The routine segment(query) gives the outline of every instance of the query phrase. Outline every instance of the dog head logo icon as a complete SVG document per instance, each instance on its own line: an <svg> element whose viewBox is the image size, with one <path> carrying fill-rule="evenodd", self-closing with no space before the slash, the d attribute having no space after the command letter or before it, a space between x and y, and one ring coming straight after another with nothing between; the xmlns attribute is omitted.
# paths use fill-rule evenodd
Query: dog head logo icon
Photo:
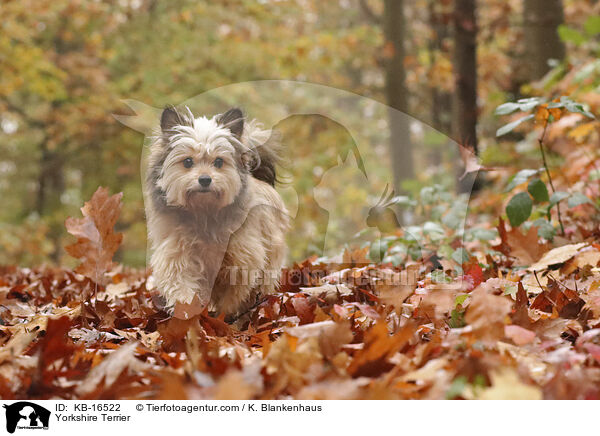
<svg viewBox="0 0 600 436"><path fill-rule="evenodd" d="M6 428L9 433L14 433L17 428L32 429L47 429L49 424L49 420L51 412L45 408L34 403L25 401L21 401L8 405L4 405L6 417Z"/></svg>

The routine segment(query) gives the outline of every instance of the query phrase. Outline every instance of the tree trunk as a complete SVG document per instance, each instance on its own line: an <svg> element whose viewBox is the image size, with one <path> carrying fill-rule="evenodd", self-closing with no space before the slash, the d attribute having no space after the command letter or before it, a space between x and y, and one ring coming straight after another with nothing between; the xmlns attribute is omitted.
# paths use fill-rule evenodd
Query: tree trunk
<svg viewBox="0 0 600 436"><path fill-rule="evenodd" d="M406 115L408 108L407 92L405 82L405 72L404 65L405 49L404 45L405 31L404 0L385 0L383 22L386 43L384 51L385 60L386 93L387 103L390 107L389 111L390 135L390 146L392 161L392 167L394 179L394 187L396 194L403 192L401 188L401 181L414 178L413 155L412 145L410 139L409 120Z"/></svg>
<svg viewBox="0 0 600 436"><path fill-rule="evenodd" d="M65 189L64 168L64 162L62 157L55 151L49 150L47 146L47 138L44 138L40 146L41 151L39 164L38 189L36 194L35 209L39 216L48 216L57 210L61 205L61 197ZM61 251L60 239L64 229L61 220L59 223L51 221L48 237L53 243L53 250L50 256L53 261L58 263Z"/></svg>
<svg viewBox="0 0 600 436"><path fill-rule="evenodd" d="M449 14L443 10L444 5L438 3L438 0L429 0L429 23L433 34L428 47L430 53L432 68L435 66L438 59L447 56L447 50L444 42L449 36ZM445 90L440 88L439 84L432 83L430 88L431 96L431 124L433 128L442 133L448 137L452 137L452 95ZM429 160L431 165L438 166L442 164L442 154L437 147L430 152Z"/></svg>
<svg viewBox="0 0 600 436"><path fill-rule="evenodd" d="M476 10L476 0L455 0L455 9L454 13L455 29L454 65L456 81L456 89L454 105L455 121L455 138L463 145L477 153L477 138L476 129L478 112L477 107L477 73L476 54L477 44L476 39L477 33Z"/></svg>
<svg viewBox="0 0 600 436"><path fill-rule="evenodd" d="M561 0L524 0L524 33L527 70L527 80L532 81L537 80L544 76L550 69L548 62L551 59L563 60L565 54L565 47L563 43L560 39L557 30L558 26L564 22L564 14Z"/></svg>

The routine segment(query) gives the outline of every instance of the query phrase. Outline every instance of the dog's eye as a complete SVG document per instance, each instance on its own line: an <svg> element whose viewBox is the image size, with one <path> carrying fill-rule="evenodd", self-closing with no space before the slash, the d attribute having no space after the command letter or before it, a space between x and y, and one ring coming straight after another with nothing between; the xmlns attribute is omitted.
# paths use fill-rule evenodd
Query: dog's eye
<svg viewBox="0 0 600 436"><path fill-rule="evenodd" d="M191 158L186 158L185 160L184 158L183 164L185 168L191 168L193 165L193 159Z"/></svg>
<svg viewBox="0 0 600 436"><path fill-rule="evenodd" d="M216 158L213 164L216 168L220 168L222 167L224 162L222 158Z"/></svg>

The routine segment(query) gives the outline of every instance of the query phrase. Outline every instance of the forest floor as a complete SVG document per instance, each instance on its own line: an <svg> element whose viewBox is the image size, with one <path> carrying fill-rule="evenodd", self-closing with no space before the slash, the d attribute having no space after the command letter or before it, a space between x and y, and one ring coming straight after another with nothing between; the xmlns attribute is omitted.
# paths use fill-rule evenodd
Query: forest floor
<svg viewBox="0 0 600 436"><path fill-rule="evenodd" d="M533 399L600 398L600 249L597 230L582 234L582 227L569 220L572 238L554 246L538 238L536 226L524 233L500 221L493 254L482 244L469 246L471 260L463 265L464 275L442 283L432 281L433 260L420 260L401 267L369 262L366 249L344 253L342 262L326 264L309 259L283 271L284 286L253 309L241 329L205 312L190 319L173 318L161 310L156 290L145 272L111 264L110 260L122 237L112 231L120 206L120 195L110 197L101 188L83 209L84 219L66 221L68 230L79 238L67 251L83 260L77 270L47 267L36 268L2 267L0 271L0 397L7 399L115 399L138 398L173 399L444 399ZM102 243L92 242L96 234L102 235Z"/></svg>

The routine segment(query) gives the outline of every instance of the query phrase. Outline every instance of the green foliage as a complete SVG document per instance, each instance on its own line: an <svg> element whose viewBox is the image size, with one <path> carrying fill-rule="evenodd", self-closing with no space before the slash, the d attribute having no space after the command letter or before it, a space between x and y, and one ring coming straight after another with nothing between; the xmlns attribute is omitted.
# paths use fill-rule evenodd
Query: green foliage
<svg viewBox="0 0 600 436"><path fill-rule="evenodd" d="M495 111L495 115L507 115L512 113L518 110L522 112L530 112L530 111L546 101L545 98L535 97L520 99L515 102L511 102L505 103L497 107Z"/></svg>
<svg viewBox="0 0 600 436"><path fill-rule="evenodd" d="M600 169L593 169L589 174L589 180L591 181L595 181L600 180Z"/></svg>
<svg viewBox="0 0 600 436"><path fill-rule="evenodd" d="M572 43L576 45L581 45L586 42L586 37L582 33L575 29L569 27L563 24L558 27L558 33L562 41Z"/></svg>
<svg viewBox="0 0 600 436"><path fill-rule="evenodd" d="M539 203L543 203L549 201L549 196L548 191L545 184L538 178L531 181L528 185L528 191L535 201Z"/></svg>
<svg viewBox="0 0 600 436"><path fill-rule="evenodd" d="M552 224L546 219L542 218L537 218L532 224L538 228L538 236L539 236L548 240L552 240L556 234L556 230Z"/></svg>
<svg viewBox="0 0 600 436"><path fill-rule="evenodd" d="M561 96L559 100L546 103L546 99L537 97L521 99L514 102L505 103L497 107L495 113L497 115L507 115L516 111L527 112L544 108L551 109L563 109L569 112L582 114L590 118L594 118L594 115L588 110L584 104L577 102L566 96ZM530 114L509 123L499 128L496 132L497 137L505 135L510 132L523 123L536 117L536 113L530 113ZM551 111L544 121L550 122L554 121L554 116Z"/></svg>
<svg viewBox="0 0 600 436"><path fill-rule="evenodd" d="M508 217L510 221L511 226L517 227L527 220L531 214L532 208L533 203L531 197L526 192L522 192L513 196L509 202L506 207L506 212Z"/></svg>
<svg viewBox="0 0 600 436"><path fill-rule="evenodd" d="M586 109L585 105L574 101L570 98L565 96L561 96L558 102L555 101L548 104L547 108L550 109L563 108L572 113L578 113L583 115L589 118L594 119L594 115Z"/></svg>
<svg viewBox="0 0 600 436"><path fill-rule="evenodd" d="M535 115L531 114L520 118L501 127L496 131L496 136L502 136L512 131L521 124L526 121L530 120L534 118L534 116Z"/></svg>
<svg viewBox="0 0 600 436"><path fill-rule="evenodd" d="M578 205L592 202L582 193L571 193L555 191L548 166L545 149L544 140L548 125L561 118L564 113L580 114L594 120L594 115L589 111L587 106L574 100L566 95L559 98L548 102L545 98L536 97L528 98L502 104L496 108L495 115L507 115L518 111L531 113L507 124L497 130L496 136L505 135L527 120L534 119L543 126L542 133L538 139L538 143L544 168L538 170L524 169L518 172L512 179L506 188L506 192L510 192L516 187L526 182L533 176L544 170L548 177L548 181L553 191L551 197L544 182L539 178L535 178L528 183L527 193L523 192L518 193L511 198L506 207L506 213L512 226L517 227L526 222L532 216L534 200L537 204L549 203L546 213L550 219L550 209L556 206L558 219L563 235L564 229L559 205L562 200L569 198L568 207L572 208ZM551 223L540 219L536 220L539 235L547 239L552 239L555 233ZM534 218L539 217L539 213L533 213Z"/></svg>
<svg viewBox="0 0 600 436"><path fill-rule="evenodd" d="M531 177L537 174L543 170L541 169L536 170L532 169L523 169L518 172L512 179L505 189L505 192L510 192L516 187L524 183Z"/></svg>
<svg viewBox="0 0 600 436"><path fill-rule="evenodd" d="M587 35L592 36L594 36L600 34L600 16L598 15L593 15L588 17L584 24L584 29Z"/></svg>
<svg viewBox="0 0 600 436"><path fill-rule="evenodd" d="M573 44L576 46L581 46L593 40L600 32L600 15L590 15L584 22L582 31L570 26L563 24L558 27L558 33L562 41Z"/></svg>
<svg viewBox="0 0 600 436"><path fill-rule="evenodd" d="M512 226L517 227L527 221L532 215L534 202L538 204L548 204L548 211L557 205L562 201L568 199L568 207L571 208L584 204L595 204L586 196L580 192L569 193L562 191L556 191L549 195L548 190L544 182L539 178L534 178L528 183L527 192L521 192L514 195L509 201L506 207L506 213ZM516 187L526 182L531 177L541 171L539 170L524 169L518 172L512 179L508 185L506 191L510 191ZM538 229L538 234L546 239L551 240L556 233L554 228L550 222L543 218L538 218L533 223Z"/></svg>
<svg viewBox="0 0 600 436"><path fill-rule="evenodd" d="M468 385L468 379L462 375L455 378L446 393L446 399L450 400L461 396L467 387Z"/></svg>
<svg viewBox="0 0 600 436"><path fill-rule="evenodd" d="M591 200L586 196L583 194L579 192L574 192L568 199L568 203L567 203L569 208L573 208L583 204L593 204Z"/></svg>
<svg viewBox="0 0 600 436"><path fill-rule="evenodd" d="M560 191L556 191L550 196L549 203L550 203L550 207L552 207L556 205L561 201L569 197L570 194L566 192Z"/></svg>
<svg viewBox="0 0 600 436"><path fill-rule="evenodd" d="M459 266L468 261L470 257L468 251L462 247L452 248L453 244L462 239L467 209L466 197L457 195L440 185L433 185L422 189L416 199L410 199L404 202L424 218L422 222L418 224L407 226L401 234L387 236L369 243L369 257L373 260L382 259L383 263L391 263L396 266L401 265L409 260L418 260L430 254L436 254L442 258L452 259ZM473 227L467 230L470 240L490 240L496 236L496 231ZM441 271L439 275L432 273L432 278L441 282L447 279Z"/></svg>

